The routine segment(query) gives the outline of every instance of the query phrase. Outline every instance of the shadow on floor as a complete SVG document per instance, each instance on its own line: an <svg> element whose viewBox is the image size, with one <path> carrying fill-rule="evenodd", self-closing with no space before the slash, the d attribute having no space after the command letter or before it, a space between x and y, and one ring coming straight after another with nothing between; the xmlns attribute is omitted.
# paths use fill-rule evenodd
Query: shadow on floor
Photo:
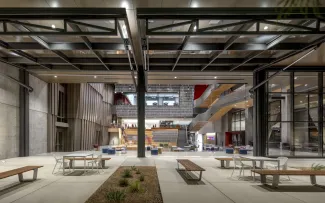
<svg viewBox="0 0 325 203"><path fill-rule="evenodd" d="M192 172L188 171L186 175L186 173L185 170L180 170L176 168L176 170L183 179L188 185L205 185L205 184L202 180L200 181L197 180L199 175L200 174L196 174Z"/></svg>
<svg viewBox="0 0 325 203"><path fill-rule="evenodd" d="M28 182L18 182L12 183L0 188L0 201L3 197L4 199L7 195L6 194L13 192L17 192L17 190L18 190L29 185L30 184L34 183L39 180L34 180L36 181Z"/></svg>
<svg viewBox="0 0 325 203"><path fill-rule="evenodd" d="M261 185L257 186L252 186L256 188L261 188L269 192L325 192L325 188L309 185L303 185L299 186L289 185L291 186L285 185L281 186L280 184L278 188L275 188L270 185Z"/></svg>

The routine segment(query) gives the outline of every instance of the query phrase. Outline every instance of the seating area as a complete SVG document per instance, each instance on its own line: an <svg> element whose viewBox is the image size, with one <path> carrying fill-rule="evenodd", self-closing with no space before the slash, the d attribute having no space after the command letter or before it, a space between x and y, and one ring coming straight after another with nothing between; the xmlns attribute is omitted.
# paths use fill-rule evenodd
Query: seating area
<svg viewBox="0 0 325 203"><path fill-rule="evenodd" d="M37 179L38 169L44 166L25 166L23 167L17 168L12 170L1 172L0 173L0 179L2 179L17 175L18 175L19 182L35 181ZM34 171L33 172L33 179L29 180L24 179L23 176L24 172Z"/></svg>

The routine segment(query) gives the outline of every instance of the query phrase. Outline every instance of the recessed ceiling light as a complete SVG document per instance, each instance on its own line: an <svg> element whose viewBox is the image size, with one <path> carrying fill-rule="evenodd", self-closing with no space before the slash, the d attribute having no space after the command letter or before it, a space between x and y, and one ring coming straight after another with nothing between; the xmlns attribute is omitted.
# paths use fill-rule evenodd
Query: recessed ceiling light
<svg viewBox="0 0 325 203"><path fill-rule="evenodd" d="M236 107L238 105L233 105Z"/></svg>
<svg viewBox="0 0 325 203"><path fill-rule="evenodd" d="M199 6L197 2L193 2L191 5L192 8L195 8Z"/></svg>
<svg viewBox="0 0 325 203"><path fill-rule="evenodd" d="M137 76L134 77L137 78Z"/></svg>
<svg viewBox="0 0 325 203"><path fill-rule="evenodd" d="M51 26L54 30L56 27L53 23Z"/></svg>
<svg viewBox="0 0 325 203"><path fill-rule="evenodd" d="M268 28L268 26L266 26L265 25L264 30L267 30Z"/></svg>
<svg viewBox="0 0 325 203"><path fill-rule="evenodd" d="M215 76L214 79L217 79L217 76Z"/></svg>
<svg viewBox="0 0 325 203"><path fill-rule="evenodd" d="M299 102L302 103L302 101Z"/></svg>
<svg viewBox="0 0 325 203"><path fill-rule="evenodd" d="M194 29L192 30L196 31L197 30L197 26L194 26Z"/></svg>
<svg viewBox="0 0 325 203"><path fill-rule="evenodd" d="M248 101L245 102L248 103Z"/></svg>
<svg viewBox="0 0 325 203"><path fill-rule="evenodd" d="M94 76L94 78L97 78L97 76Z"/></svg>
<svg viewBox="0 0 325 203"><path fill-rule="evenodd" d="M116 91L113 93L118 93Z"/></svg>
<svg viewBox="0 0 325 203"><path fill-rule="evenodd" d="M55 78L57 78L56 74L54 77Z"/></svg>
<svg viewBox="0 0 325 203"><path fill-rule="evenodd" d="M308 86L308 84L305 84L305 86Z"/></svg>
<svg viewBox="0 0 325 203"><path fill-rule="evenodd" d="M299 78L298 77L294 77L295 80Z"/></svg>
<svg viewBox="0 0 325 203"><path fill-rule="evenodd" d="M176 75L174 78L177 79Z"/></svg>
<svg viewBox="0 0 325 203"><path fill-rule="evenodd" d="M124 93L122 92L121 92L122 94Z"/></svg>

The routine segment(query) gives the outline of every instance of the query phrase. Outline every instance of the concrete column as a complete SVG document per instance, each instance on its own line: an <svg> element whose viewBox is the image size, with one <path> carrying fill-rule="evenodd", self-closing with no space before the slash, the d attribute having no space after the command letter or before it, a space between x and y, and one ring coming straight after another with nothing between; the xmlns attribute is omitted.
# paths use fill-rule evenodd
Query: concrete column
<svg viewBox="0 0 325 203"><path fill-rule="evenodd" d="M137 106L138 126L138 144L137 148L138 152L138 157L145 157L145 90L146 92L145 83L145 76L144 72L143 67L139 66L138 74L137 95Z"/></svg>
<svg viewBox="0 0 325 203"><path fill-rule="evenodd" d="M19 139L19 155L20 157L29 156L29 93L27 89L21 86L20 85L19 104L20 102L19 115L20 122ZM29 85L29 74L28 72L24 70L20 70L19 75L20 82L21 82L26 85Z"/></svg>

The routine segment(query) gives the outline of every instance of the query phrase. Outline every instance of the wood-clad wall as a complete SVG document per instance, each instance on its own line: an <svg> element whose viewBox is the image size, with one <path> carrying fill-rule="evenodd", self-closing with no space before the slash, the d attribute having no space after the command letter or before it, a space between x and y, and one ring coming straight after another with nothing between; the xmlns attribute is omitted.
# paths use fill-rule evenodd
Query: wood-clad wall
<svg viewBox="0 0 325 203"><path fill-rule="evenodd" d="M51 83L47 86L49 87L49 91L48 96L49 96L48 103L49 110L48 111L48 132L47 147L47 151L50 152L55 151L56 128L56 124L58 113L58 106L59 88L59 84L57 83Z"/></svg>
<svg viewBox="0 0 325 203"><path fill-rule="evenodd" d="M85 83L81 84L68 84L67 88L68 104L68 113L69 133L73 140L73 150L88 150L93 148L93 144L107 144L108 139L108 135L107 128L111 124L112 118L111 110L113 101L113 87L109 85L101 83L92 83L88 84ZM96 131L100 131L100 138L99 143L97 143L96 136Z"/></svg>

